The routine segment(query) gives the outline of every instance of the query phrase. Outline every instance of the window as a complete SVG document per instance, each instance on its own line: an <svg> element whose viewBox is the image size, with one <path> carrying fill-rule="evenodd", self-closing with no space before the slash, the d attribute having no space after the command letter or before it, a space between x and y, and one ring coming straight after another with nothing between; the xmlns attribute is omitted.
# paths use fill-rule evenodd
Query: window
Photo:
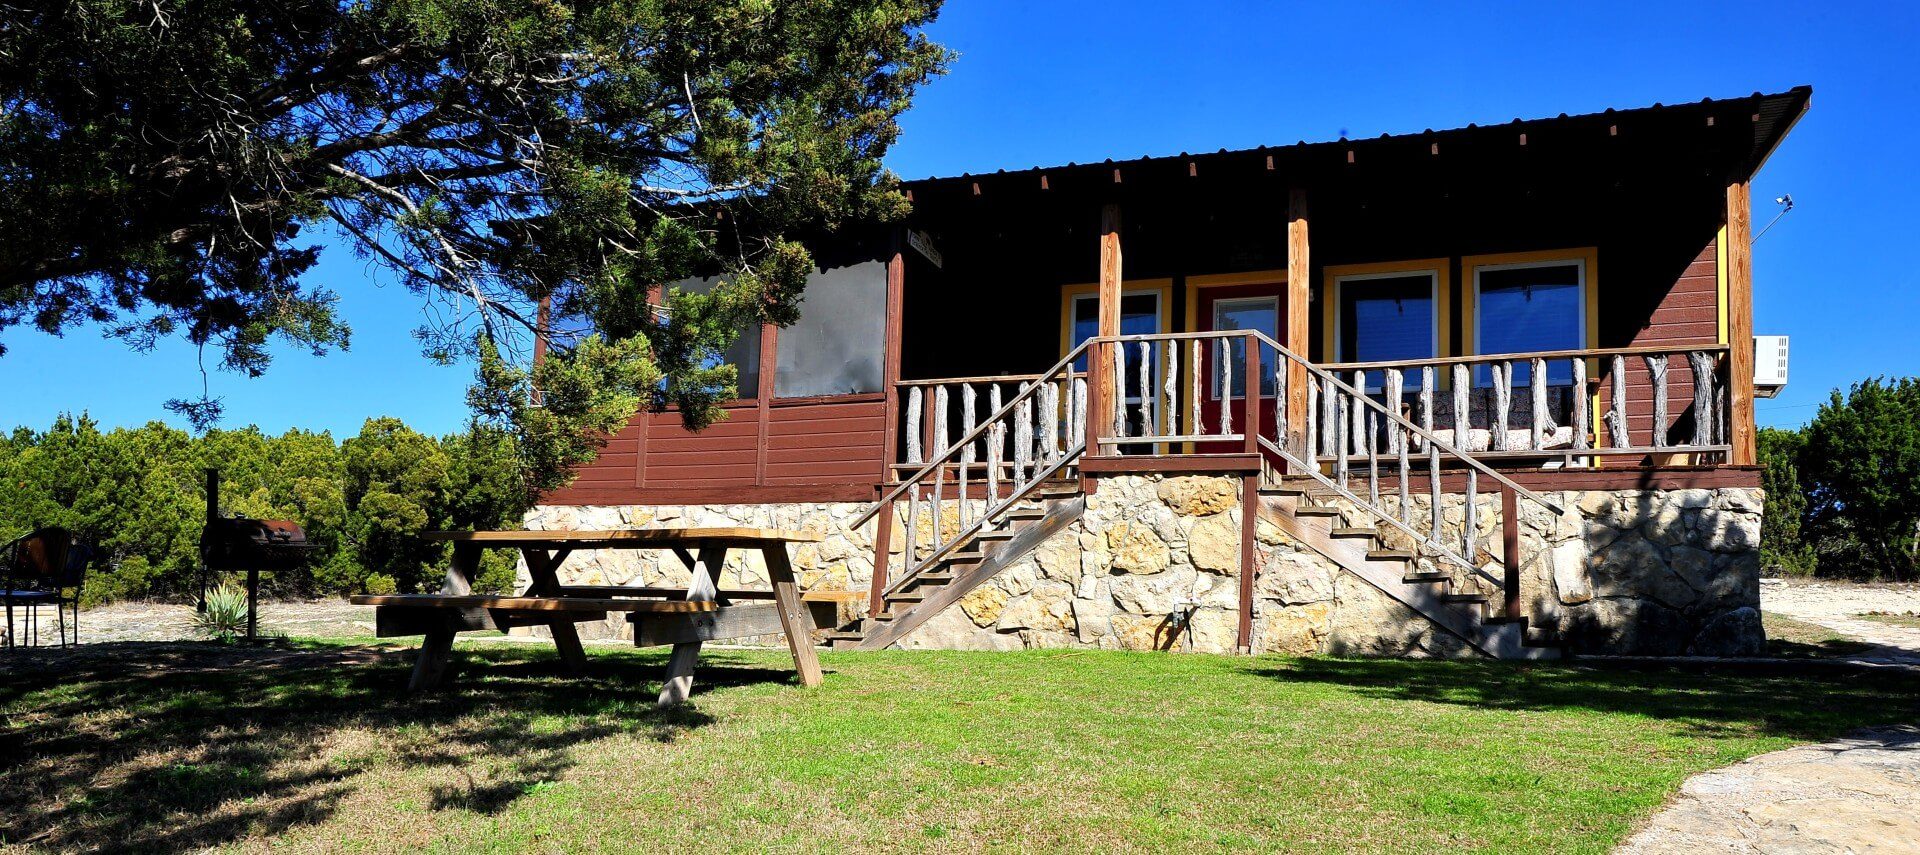
<svg viewBox="0 0 1920 855"><path fill-rule="evenodd" d="M886 266L879 262L866 262L845 267L816 271L808 278L799 320L779 332L774 383L775 397L798 397L881 392L885 344Z"/></svg>
<svg viewBox="0 0 1920 855"><path fill-rule="evenodd" d="M1430 359L1437 356L1439 348L1436 308L1439 278L1438 270L1349 275L1335 277L1337 324L1336 340L1337 362L1368 362ZM1385 372L1368 372L1366 380L1369 391L1381 390ZM1423 380L1419 371L1405 372L1405 388L1416 389Z"/></svg>
<svg viewBox="0 0 1920 855"><path fill-rule="evenodd" d="M1212 329L1216 331L1257 330L1277 340L1278 299L1273 296L1214 300ZM1231 338L1229 342L1229 397L1240 398L1245 396L1246 338ZM1277 364L1277 353L1271 347L1261 344L1260 394L1269 401L1278 393L1274 369ZM1217 383L1211 383L1215 400L1221 398Z"/></svg>
<svg viewBox="0 0 1920 855"><path fill-rule="evenodd" d="M1120 335L1154 334L1160 331L1160 291L1123 292L1121 303ZM1069 347L1077 347L1083 342L1098 335L1098 294L1077 294L1072 297L1071 308L1072 312ZM1124 384L1128 401L1138 403L1140 394L1138 345L1125 348L1125 373ZM1081 354L1074 362L1075 370L1086 371L1086 354ZM1157 366L1150 366L1149 371L1157 375Z"/></svg>
<svg viewBox="0 0 1920 855"><path fill-rule="evenodd" d="M732 345L720 353L718 358L709 358L702 367L730 364L736 367L736 397L740 399L753 399L758 397L760 375L761 325L753 324L743 328ZM674 285L682 291L689 293L705 293L710 291L720 279L713 277L682 280Z"/></svg>
<svg viewBox="0 0 1920 855"><path fill-rule="evenodd" d="M1579 349L1585 346L1586 314L1586 264L1582 259L1550 262L1486 265L1474 268L1476 354L1520 353ZM1564 359L1549 362L1548 383L1565 385L1571 382L1571 364ZM1530 366L1523 362L1514 364L1513 381L1517 387L1531 383ZM1490 385L1490 374L1484 367L1476 370L1476 385Z"/></svg>

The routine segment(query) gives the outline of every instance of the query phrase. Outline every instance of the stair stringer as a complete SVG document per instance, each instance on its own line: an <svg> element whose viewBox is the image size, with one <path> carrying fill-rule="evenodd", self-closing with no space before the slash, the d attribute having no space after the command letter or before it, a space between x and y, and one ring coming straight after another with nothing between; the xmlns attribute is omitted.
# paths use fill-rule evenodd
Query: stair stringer
<svg viewBox="0 0 1920 855"><path fill-rule="evenodd" d="M1260 496L1258 514L1290 537L1420 615L1434 625L1462 639L1477 652L1490 657L1505 659L1557 659L1558 649L1526 646L1524 620L1488 624L1463 607L1441 601L1444 585L1430 583L1410 583L1404 579L1404 565L1394 561L1379 561L1369 558L1365 548L1331 535L1332 524L1307 521L1293 514L1289 504L1299 498Z"/></svg>
<svg viewBox="0 0 1920 855"><path fill-rule="evenodd" d="M925 622L956 603L967 594L1031 552L1048 539L1079 519L1085 513L1086 501L1084 495L1050 502L1046 516L1022 528L1010 539L977 564L957 572L951 582L937 587L928 598L889 621L871 621L872 628L854 649L859 650L881 650L894 644Z"/></svg>

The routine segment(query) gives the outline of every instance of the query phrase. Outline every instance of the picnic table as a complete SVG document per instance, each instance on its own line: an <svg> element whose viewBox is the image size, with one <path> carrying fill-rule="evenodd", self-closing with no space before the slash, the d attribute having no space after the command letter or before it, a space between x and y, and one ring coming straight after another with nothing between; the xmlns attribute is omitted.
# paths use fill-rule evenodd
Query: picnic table
<svg viewBox="0 0 1920 855"><path fill-rule="evenodd" d="M357 595L352 603L376 606L376 634L381 637L424 635L408 690L430 689L446 680L453 640L461 632L543 625L549 628L556 648L569 669L581 669L586 660L575 623L603 620L610 613L626 613L633 624L635 646L673 645L659 706L671 706L688 698L703 642L779 633L785 636L803 686L818 686L822 675L810 637L814 626L795 579L787 553L789 543L819 541L820 536L801 532L734 527L580 531L429 531L422 538L454 544L443 590L435 594ZM686 588L561 584L556 571L572 552L589 549L673 551L692 573ZM518 596L474 595L471 590L483 550L516 549L521 553L533 582ZM763 556L772 590L720 590L719 575L730 550L759 551Z"/></svg>

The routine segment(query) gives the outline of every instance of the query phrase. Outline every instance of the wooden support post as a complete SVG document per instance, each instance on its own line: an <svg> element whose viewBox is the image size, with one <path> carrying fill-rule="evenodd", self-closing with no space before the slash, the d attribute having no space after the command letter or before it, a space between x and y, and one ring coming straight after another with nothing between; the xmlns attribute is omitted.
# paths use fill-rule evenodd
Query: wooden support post
<svg viewBox="0 0 1920 855"><path fill-rule="evenodd" d="M1304 189L1294 188L1289 191L1287 268L1284 346L1302 359L1310 358L1309 296L1311 285L1307 195ZM1280 424L1285 425L1285 446L1309 462L1307 433L1309 400L1307 391L1310 378L1305 363L1286 359L1286 399L1276 404Z"/></svg>
<svg viewBox="0 0 1920 855"><path fill-rule="evenodd" d="M882 385L885 392L883 450L879 489L883 494L894 475L893 464L900 462L900 423L902 403L899 387L904 311L904 234L896 228L893 240L893 252L887 261L884 348ZM883 608L883 593L888 585L889 554L894 516L890 507L876 517L875 553L869 603L869 614L876 617Z"/></svg>
<svg viewBox="0 0 1920 855"><path fill-rule="evenodd" d="M1258 572L1256 542L1259 502L1259 472L1245 473L1241 478L1241 521L1239 563L1239 607L1236 648L1242 652L1251 652L1255 582Z"/></svg>
<svg viewBox="0 0 1920 855"><path fill-rule="evenodd" d="M567 554L566 550L550 553L543 549L522 548L521 553L528 567L532 583L526 593L530 595L552 595L557 593L560 585L557 575L557 567ZM569 671L583 671L587 664L583 646L572 620L563 618L547 622L556 650Z"/></svg>
<svg viewBox="0 0 1920 855"><path fill-rule="evenodd" d="M1521 612L1520 602L1521 566L1519 524L1516 492L1509 486L1501 485L1501 516L1504 570L1503 591L1504 617L1511 618L1519 616Z"/></svg>
<svg viewBox="0 0 1920 855"><path fill-rule="evenodd" d="M1121 209L1117 203L1108 203L1101 208L1098 293L1098 336L1109 338L1120 335L1122 291ZM1088 421L1089 438L1086 454L1094 457L1104 452L1095 440L1101 427L1111 424L1113 412L1117 411L1123 380L1113 368L1119 349L1108 350L1109 345L1100 345L1090 350L1087 363L1094 380L1094 401Z"/></svg>
<svg viewBox="0 0 1920 855"><path fill-rule="evenodd" d="M1242 476L1240 551L1239 568L1239 611L1237 629L1237 648L1243 652L1251 652L1253 606L1258 570L1256 547L1256 531L1260 498L1258 490L1260 474L1257 470ZM1244 339L1243 389L1244 413L1242 428L1244 432L1244 452L1253 455L1264 454L1259 444L1262 405L1260 356L1261 346L1258 338L1248 334ZM1280 411L1279 424L1284 426L1284 402L1275 402ZM1221 407L1223 414L1231 403L1223 399ZM1276 437L1284 439L1283 431L1276 430ZM1304 443L1304 434L1299 435Z"/></svg>
<svg viewBox="0 0 1920 855"><path fill-rule="evenodd" d="M1730 462L1735 465L1751 465L1757 462L1753 382L1754 366L1750 186L1742 180L1729 183L1726 193L1726 304L1729 353L1729 422Z"/></svg>

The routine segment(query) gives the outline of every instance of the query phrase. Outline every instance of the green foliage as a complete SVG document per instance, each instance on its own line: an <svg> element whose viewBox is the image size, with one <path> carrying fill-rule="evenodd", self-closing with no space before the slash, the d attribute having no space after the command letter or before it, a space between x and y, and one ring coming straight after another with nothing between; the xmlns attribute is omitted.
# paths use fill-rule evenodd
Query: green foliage
<svg viewBox="0 0 1920 855"><path fill-rule="evenodd" d="M102 556L89 572L81 597L88 606L126 598L191 598L200 582L197 544L204 518L204 469L222 470L222 510L251 517L296 520L318 546L306 569L262 576L263 596L298 596L330 593L416 591L438 586L449 549L414 537L424 529L515 528L530 500L518 467L518 440L510 430L482 424L436 440L391 419L371 419L356 436L338 444L330 434L295 430L271 437L254 428L210 431L198 438L159 423L105 432L85 416L59 418L47 432L18 429L0 444L0 540L46 525L64 525L101 549ZM509 555L487 555L475 587L495 592L511 590L515 563Z"/></svg>
<svg viewBox="0 0 1920 855"><path fill-rule="evenodd" d="M1854 385L1845 396L1836 391L1806 428L1795 430L1761 429L1758 447L1767 499L1763 516L1762 561L1768 570L1784 574L1872 580L1915 580L1920 574L1920 476L1920 379L1872 379Z"/></svg>
<svg viewBox="0 0 1920 855"><path fill-rule="evenodd" d="M1798 430L1763 428L1757 434L1758 457L1762 467L1761 484L1765 494L1762 523L1761 558L1763 568L1770 574L1804 576L1813 574L1815 569L1813 550L1802 534L1802 521L1806 514L1807 500L1801 488L1798 461L1805 444L1804 434Z"/></svg>
<svg viewBox="0 0 1920 855"><path fill-rule="evenodd" d="M195 631L209 640L230 641L245 634L247 618L247 595L244 589L232 583L223 583L208 590L203 609L196 612L191 622Z"/></svg>
<svg viewBox="0 0 1920 855"><path fill-rule="evenodd" d="M323 226L396 274L446 321L418 331L429 356L478 360L480 414L519 435L524 494L552 484L598 449L590 438L642 407L677 405L691 427L710 423L734 379L715 359L744 327L793 322L811 259L802 239L854 222L896 218L906 205L881 163L916 89L944 69L950 54L924 37L939 0L305 0L268 4L231 0L160 4L78 0L11 7L0 40L0 328L27 322L52 333L91 323L141 349L172 335L218 352L222 368L254 376L267 369L273 339L321 353L350 343L332 292L301 282L320 254L310 230ZM597 345L556 339L546 367L524 369L544 302L556 317L584 319L603 337ZM710 293L672 294L664 321L653 315L648 290L696 276L720 277ZM174 401L200 428L219 417L218 401ZM376 492L376 506L406 496ZM534 407L535 388L552 404Z"/></svg>
<svg viewBox="0 0 1920 855"><path fill-rule="evenodd" d="M1806 494L1805 532L1815 545L1820 575L1912 581L1920 574L1920 467L1920 378L1872 379L1855 384L1844 398L1837 390L1805 430L1805 442L1798 459L1800 481Z"/></svg>

